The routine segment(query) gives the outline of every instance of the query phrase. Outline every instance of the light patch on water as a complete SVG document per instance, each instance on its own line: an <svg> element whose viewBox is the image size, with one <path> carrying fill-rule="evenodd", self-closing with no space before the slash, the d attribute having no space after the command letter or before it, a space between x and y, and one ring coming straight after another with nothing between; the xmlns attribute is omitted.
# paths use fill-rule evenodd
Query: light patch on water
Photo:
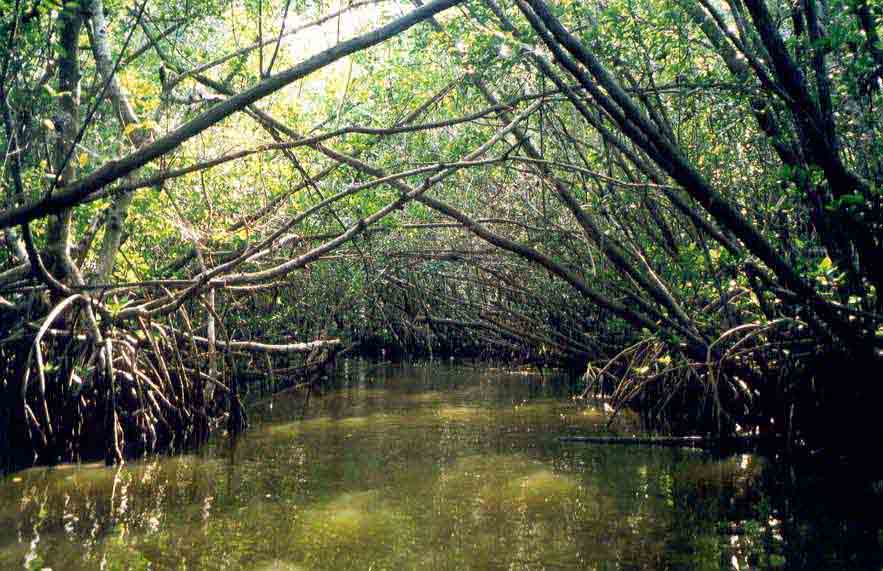
<svg viewBox="0 0 883 571"><path fill-rule="evenodd" d="M521 455L485 454L487 455L473 455L460 458L450 466L443 469L436 487L438 494L446 501L470 501L477 496L482 489L486 487L490 489L497 488L516 475L527 473L531 468L531 462Z"/></svg>
<svg viewBox="0 0 883 571"><path fill-rule="evenodd" d="M523 416L547 416L551 413L553 413L556 407L555 403L547 402L532 403L530 402L523 402L514 406L512 410L516 415Z"/></svg>
<svg viewBox="0 0 883 571"><path fill-rule="evenodd" d="M405 400L418 403L429 403L440 402L446 399L446 396L442 393L438 391L425 391L427 392L414 393L408 394L405 398Z"/></svg>
<svg viewBox="0 0 883 571"><path fill-rule="evenodd" d="M370 415L358 416L351 416L340 418L333 418L327 416L268 426L265 430L266 434L273 438L287 439L340 429L344 429L348 431L357 430L378 430L389 427L401 421L400 417L384 413L375 413Z"/></svg>
<svg viewBox="0 0 883 571"><path fill-rule="evenodd" d="M484 418L487 418L487 411L481 408L460 406L444 406L436 411L436 414L444 420L456 422L468 422Z"/></svg>
<svg viewBox="0 0 883 571"><path fill-rule="evenodd" d="M559 474L547 469L541 469L523 477L511 481L506 488L511 502L532 509L555 507L560 509L566 503L575 499L580 490L579 482L568 476Z"/></svg>
<svg viewBox="0 0 883 571"><path fill-rule="evenodd" d="M305 562L318 568L329 564L341 565L348 561L371 560L393 552L395 546L407 541L414 534L415 526L413 520L383 499L377 490L341 494L325 504L304 511L301 518L302 524L295 532L293 541Z"/></svg>
<svg viewBox="0 0 883 571"><path fill-rule="evenodd" d="M254 571L306 571L306 568L289 561L275 559L266 562L262 562L253 567Z"/></svg>
<svg viewBox="0 0 883 571"><path fill-rule="evenodd" d="M271 436L276 437L294 437L301 433L303 424L303 421L297 421L288 423L272 425L266 428L266 433Z"/></svg>
<svg viewBox="0 0 883 571"><path fill-rule="evenodd" d="M395 416L383 413L376 413L366 416L349 417L338 420L338 424L343 427L350 428L377 428L388 425L399 420Z"/></svg>
<svg viewBox="0 0 883 571"><path fill-rule="evenodd" d="M556 473L544 464L529 459L522 455L478 455L462 458L443 471L439 478L437 489L441 500L450 503L464 502L476 506L484 513L502 513L515 509L541 510L547 508L560 510L564 504L577 498L581 491L581 486L574 478Z"/></svg>
<svg viewBox="0 0 883 571"><path fill-rule="evenodd" d="M329 398L329 402L334 400L357 399L360 401L386 400L395 394L391 391L384 388L364 387L360 387L351 390L343 391L334 395Z"/></svg>

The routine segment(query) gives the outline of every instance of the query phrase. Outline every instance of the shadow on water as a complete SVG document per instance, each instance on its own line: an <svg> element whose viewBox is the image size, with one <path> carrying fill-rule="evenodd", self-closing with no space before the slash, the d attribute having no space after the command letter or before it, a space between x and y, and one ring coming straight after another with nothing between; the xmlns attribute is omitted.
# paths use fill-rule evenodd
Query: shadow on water
<svg viewBox="0 0 883 571"><path fill-rule="evenodd" d="M285 395L253 411L254 428L231 446L220 438L197 455L153 459L117 468L86 466L27 470L0 480L0 569L442 569L883 569L880 488L847 481L853 471L830 464L824 469L791 466L748 454L720 459L699 451L560 443L557 435L603 431L608 418L603 410L568 399L574 387L555 379L455 367L392 367L368 369L353 362L333 387L312 396L307 408L298 395Z"/></svg>

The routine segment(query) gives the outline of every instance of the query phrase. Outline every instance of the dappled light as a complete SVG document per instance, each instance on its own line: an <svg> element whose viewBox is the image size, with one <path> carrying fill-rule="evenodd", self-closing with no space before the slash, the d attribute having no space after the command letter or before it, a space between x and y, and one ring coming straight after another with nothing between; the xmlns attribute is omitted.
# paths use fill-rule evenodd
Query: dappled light
<svg viewBox="0 0 883 571"><path fill-rule="evenodd" d="M883 541L875 516L850 513L851 506L883 502L883 481L875 461L883 436L877 410L883 400L883 67L883 4L876 0L0 0L0 501L0 569L724 569L879 568ZM788 498L828 496L827 482L845 496L830 528ZM818 537L843 538L844 550Z"/></svg>

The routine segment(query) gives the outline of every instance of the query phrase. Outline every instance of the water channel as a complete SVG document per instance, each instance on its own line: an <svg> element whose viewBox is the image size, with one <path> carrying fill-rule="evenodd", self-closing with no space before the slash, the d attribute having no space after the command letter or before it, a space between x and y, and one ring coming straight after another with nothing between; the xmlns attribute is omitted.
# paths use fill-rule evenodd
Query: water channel
<svg viewBox="0 0 883 571"><path fill-rule="evenodd" d="M592 405L570 398L575 387L559 379L464 366L376 366L350 361L331 388L305 402L303 394L282 395L252 408L252 428L233 445L220 436L197 454L156 458L112 468L95 465L32 469L0 479L0 569L105 570L184 569L322 570L607 569L883 569L883 536L880 529L880 494L830 481L830 475L800 473L769 458L751 455L722 457L696 450L559 442L559 435L604 433L609 417L602 402ZM625 414L614 426L626 430L631 419Z"/></svg>

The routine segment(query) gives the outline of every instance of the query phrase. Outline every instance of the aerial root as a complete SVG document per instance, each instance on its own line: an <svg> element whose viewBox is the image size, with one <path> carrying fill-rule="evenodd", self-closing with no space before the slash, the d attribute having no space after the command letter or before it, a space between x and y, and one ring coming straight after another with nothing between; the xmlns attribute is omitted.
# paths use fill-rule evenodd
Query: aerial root
<svg viewBox="0 0 883 571"><path fill-rule="evenodd" d="M584 374L586 388L582 396L601 395L607 397L614 410L608 424L612 424L621 409L629 407L638 410L649 425L675 432L686 426L701 426L706 433L720 435L754 435L762 423L764 430L770 429L757 412L758 383L770 382L767 373L768 363L787 354L790 346L801 344L803 332L808 330L807 324L798 320L782 318L765 323L744 324L730 329L721 334L702 351L687 352L656 337L649 337L627 347L607 361L588 365ZM685 410L692 411L689 419L682 418Z"/></svg>

